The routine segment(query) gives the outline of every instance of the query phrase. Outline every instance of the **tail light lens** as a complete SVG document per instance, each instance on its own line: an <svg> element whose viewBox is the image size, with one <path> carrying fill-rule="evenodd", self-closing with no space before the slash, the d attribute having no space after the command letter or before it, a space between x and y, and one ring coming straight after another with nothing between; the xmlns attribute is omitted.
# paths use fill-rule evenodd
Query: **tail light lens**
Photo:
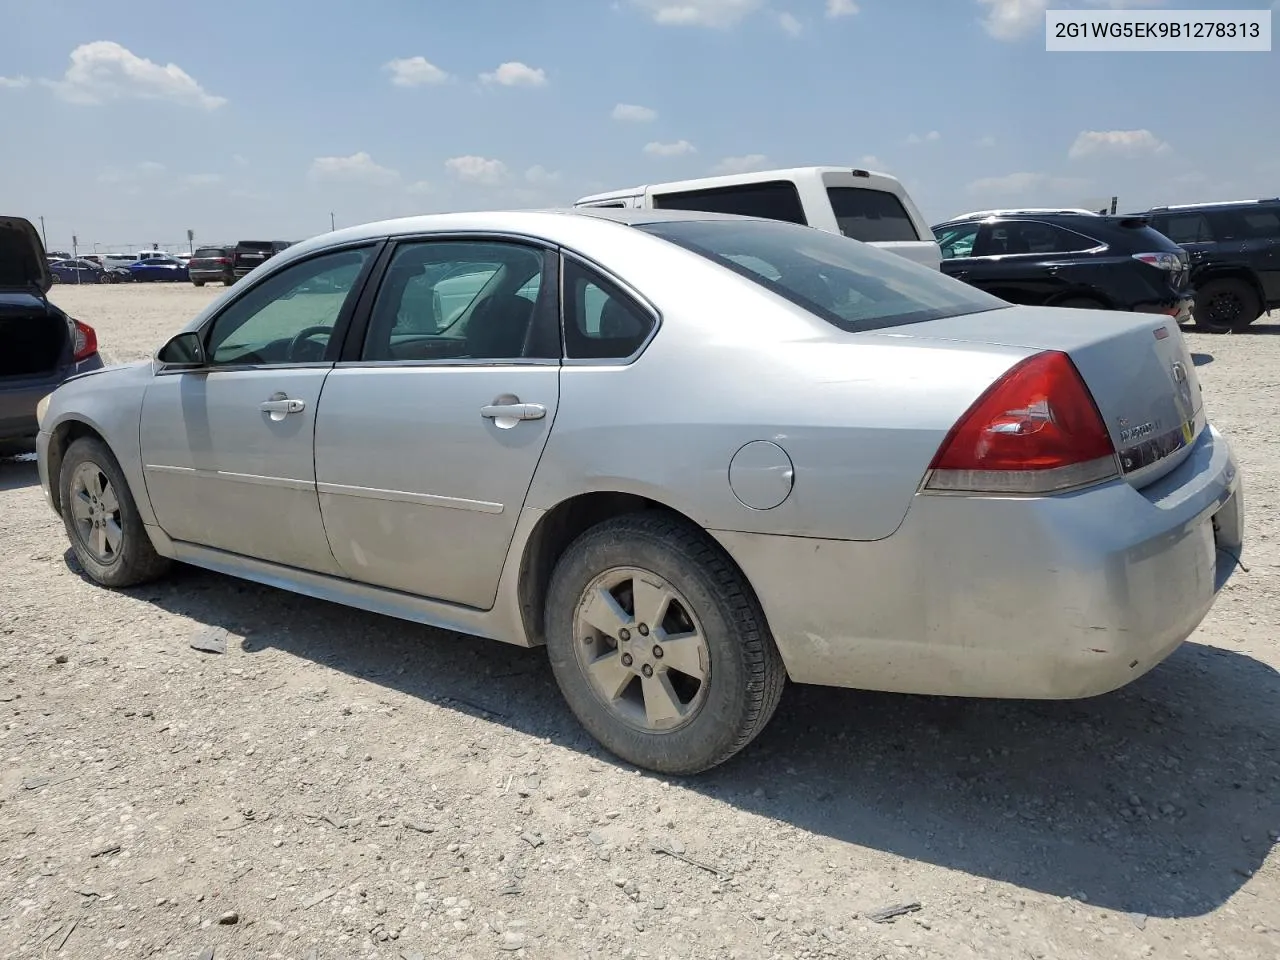
<svg viewBox="0 0 1280 960"><path fill-rule="evenodd" d="M1119 475L1115 451L1101 416L1078 371L1067 354L1051 350L1031 357L1011 368L976 401L949 433L931 464L926 490L996 494L1046 494L1078 487Z"/></svg>
<svg viewBox="0 0 1280 960"><path fill-rule="evenodd" d="M72 320L73 330L73 361L78 362L86 359L98 351L96 332L92 327L77 320Z"/></svg>
<svg viewBox="0 0 1280 960"><path fill-rule="evenodd" d="M1182 270L1187 266L1188 258L1184 252L1157 252L1153 253L1143 253L1131 254L1132 258L1155 268L1172 272Z"/></svg>
<svg viewBox="0 0 1280 960"><path fill-rule="evenodd" d="M218 258L215 258L215 262L220 265L226 265L231 263L231 259L226 257L222 257Z"/></svg>

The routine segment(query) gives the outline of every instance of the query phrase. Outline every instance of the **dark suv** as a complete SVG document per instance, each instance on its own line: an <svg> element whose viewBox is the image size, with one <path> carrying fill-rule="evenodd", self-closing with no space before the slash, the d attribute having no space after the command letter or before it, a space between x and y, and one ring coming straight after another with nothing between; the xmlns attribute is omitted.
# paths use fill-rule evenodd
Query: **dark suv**
<svg viewBox="0 0 1280 960"><path fill-rule="evenodd" d="M1185 251L1150 226L1144 217L1105 216L1084 211L1052 210L977 211L932 227L942 252L941 271L1011 302L1020 304L1146 312L1175 317L1180 322L1190 321L1192 301L1189 285L1189 258Z"/></svg>
<svg viewBox="0 0 1280 960"><path fill-rule="evenodd" d="M233 248L222 246L204 246L195 250L193 256L188 262L188 275L191 282L197 287L204 286L206 282L220 282L228 286L233 285L235 277L232 262Z"/></svg>
<svg viewBox="0 0 1280 960"><path fill-rule="evenodd" d="M232 257L233 276L237 279L243 276L276 254L291 246L291 242L283 241L240 241L235 246Z"/></svg>
<svg viewBox="0 0 1280 960"><path fill-rule="evenodd" d="M1191 281L1196 291L1194 311L1196 326L1210 332L1225 332L1244 329L1268 310L1280 309L1280 199L1157 207L1147 213L1153 227L1190 253Z"/></svg>

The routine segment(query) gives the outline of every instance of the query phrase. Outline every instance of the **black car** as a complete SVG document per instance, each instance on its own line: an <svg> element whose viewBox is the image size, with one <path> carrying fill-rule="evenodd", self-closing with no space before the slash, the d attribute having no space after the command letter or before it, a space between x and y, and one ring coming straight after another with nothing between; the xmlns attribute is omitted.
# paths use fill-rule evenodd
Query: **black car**
<svg viewBox="0 0 1280 960"><path fill-rule="evenodd" d="M1185 251L1150 226L1142 216L1106 216L1083 211L983 211L956 218L931 228L941 248L941 271L1015 304L1118 310L1162 314L1184 322L1191 320L1192 295L1189 285L1189 258Z"/></svg>
<svg viewBox="0 0 1280 960"><path fill-rule="evenodd" d="M242 277L268 259L292 245L289 241L241 241L236 244L232 257L233 275L235 279Z"/></svg>
<svg viewBox="0 0 1280 960"><path fill-rule="evenodd" d="M0 215L0 455L31 450L38 430L37 409L40 400L71 376L103 367L94 329L70 317L47 299L52 277L39 234L27 219Z"/></svg>
<svg viewBox="0 0 1280 960"><path fill-rule="evenodd" d="M1280 199L1152 208L1147 214L1153 227L1190 253L1192 283L1196 291L1194 311L1196 327L1212 332L1228 332L1245 328L1269 310L1280 309Z"/></svg>
<svg viewBox="0 0 1280 960"><path fill-rule="evenodd" d="M234 283L233 258L234 248L223 246L204 246L195 250L193 256L188 262L188 275L191 282L198 287L204 286L206 282L221 282L228 287Z"/></svg>

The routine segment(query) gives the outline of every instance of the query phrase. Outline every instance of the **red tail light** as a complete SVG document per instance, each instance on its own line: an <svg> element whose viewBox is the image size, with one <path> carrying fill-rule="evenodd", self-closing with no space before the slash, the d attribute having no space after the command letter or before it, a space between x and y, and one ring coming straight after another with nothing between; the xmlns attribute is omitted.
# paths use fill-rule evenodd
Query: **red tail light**
<svg viewBox="0 0 1280 960"><path fill-rule="evenodd" d="M98 346L95 329L73 318L72 323L74 328L73 351L73 361L78 362L83 361L97 352Z"/></svg>
<svg viewBox="0 0 1280 960"><path fill-rule="evenodd" d="M231 259L226 257L222 257L218 258L215 258L214 262L220 265L226 265L231 263Z"/></svg>
<svg viewBox="0 0 1280 960"><path fill-rule="evenodd" d="M1099 411L1074 365L1067 354L1049 350L1026 359L1009 370L978 399L948 434L932 463L925 489L988 493L1043 494L1077 487L1118 475L1114 448Z"/></svg>

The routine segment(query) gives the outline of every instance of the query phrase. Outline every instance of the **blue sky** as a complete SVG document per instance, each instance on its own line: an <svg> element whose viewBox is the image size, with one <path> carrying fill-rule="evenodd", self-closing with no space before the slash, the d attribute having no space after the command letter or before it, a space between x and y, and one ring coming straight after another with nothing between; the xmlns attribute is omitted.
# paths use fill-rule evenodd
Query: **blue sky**
<svg viewBox="0 0 1280 960"><path fill-rule="evenodd" d="M0 0L0 212L45 218L50 247L126 245L176 242L190 227L205 242L261 237L299 239L328 229L330 210L340 225L391 216L447 210L560 204L599 190L749 168L813 164L866 165L900 176L931 222L967 209L1012 204L1073 204L1118 193L1122 207L1280 194L1280 54L1068 54L1044 52L1044 0L407 0L105 4L98 2ZM1269 8L1271 0L1055 0L1052 7Z"/></svg>

